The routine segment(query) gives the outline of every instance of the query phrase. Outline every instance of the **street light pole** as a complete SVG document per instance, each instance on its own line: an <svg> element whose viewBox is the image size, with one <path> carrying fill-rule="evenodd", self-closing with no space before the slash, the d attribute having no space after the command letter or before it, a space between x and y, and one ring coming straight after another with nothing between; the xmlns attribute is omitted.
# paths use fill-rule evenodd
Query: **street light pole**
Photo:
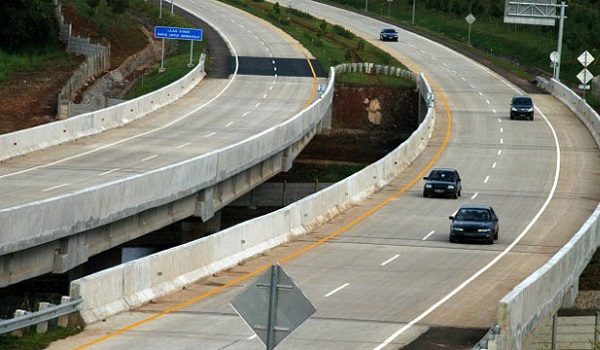
<svg viewBox="0 0 600 350"><path fill-rule="evenodd" d="M393 0L387 0L389 4L388 15L388 17L391 17L391 2L392 4Z"/></svg>
<svg viewBox="0 0 600 350"><path fill-rule="evenodd" d="M412 16L412 23L414 26L415 20L415 14L416 0L413 0Z"/></svg>
<svg viewBox="0 0 600 350"><path fill-rule="evenodd" d="M365 11L368 12L368 0L365 0Z"/></svg>

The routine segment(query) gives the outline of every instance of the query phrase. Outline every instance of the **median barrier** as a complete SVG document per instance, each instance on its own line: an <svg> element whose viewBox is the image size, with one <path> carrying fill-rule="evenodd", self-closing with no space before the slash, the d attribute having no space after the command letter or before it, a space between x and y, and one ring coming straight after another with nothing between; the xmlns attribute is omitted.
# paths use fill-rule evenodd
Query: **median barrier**
<svg viewBox="0 0 600 350"><path fill-rule="evenodd" d="M433 106L430 106L424 120L405 142L382 159L347 178L282 209L177 247L105 270L71 282L71 298L82 297L84 301L80 314L86 323L93 323L114 314L141 306L155 298L169 294L212 274L232 267L245 260L312 230L361 201L391 181L413 161L426 146L431 136L435 119ZM330 81L323 98L327 104L321 105L319 100L308 108L318 115L325 116L333 94L333 80L335 75L332 70ZM298 130L315 125L304 120L283 123L289 125L301 124ZM288 133L284 127L283 138L298 137L297 132ZM224 160L230 162L235 158L233 153L228 153ZM107 286L111 286L111 290L104 293L100 291Z"/></svg>
<svg viewBox="0 0 600 350"><path fill-rule="evenodd" d="M499 302L497 314L500 331L492 341L498 350L516 350L527 349L537 328L554 315L563 305L568 306L573 302L578 291L578 279L600 244L600 204L580 229L548 262L518 285ZM541 85L563 103L585 124L600 149L600 116L586 102L560 82L553 79L549 83Z"/></svg>
<svg viewBox="0 0 600 350"><path fill-rule="evenodd" d="M0 135L0 162L32 152L69 142L83 137L90 136L114 128L119 127L143 117L152 112L182 97L198 84L205 76L204 66L205 56L202 55L198 65L185 76L177 81L156 91L132 100L127 101L115 106L42 125L27 129Z"/></svg>

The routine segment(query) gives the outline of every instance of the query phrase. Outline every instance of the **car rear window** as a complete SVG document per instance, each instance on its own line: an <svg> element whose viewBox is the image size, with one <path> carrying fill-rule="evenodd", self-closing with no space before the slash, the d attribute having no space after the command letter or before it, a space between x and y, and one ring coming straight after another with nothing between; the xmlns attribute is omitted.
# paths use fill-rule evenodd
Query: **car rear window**
<svg viewBox="0 0 600 350"><path fill-rule="evenodd" d="M515 98L513 102L513 105L525 106L529 106L532 105L532 100L529 98Z"/></svg>

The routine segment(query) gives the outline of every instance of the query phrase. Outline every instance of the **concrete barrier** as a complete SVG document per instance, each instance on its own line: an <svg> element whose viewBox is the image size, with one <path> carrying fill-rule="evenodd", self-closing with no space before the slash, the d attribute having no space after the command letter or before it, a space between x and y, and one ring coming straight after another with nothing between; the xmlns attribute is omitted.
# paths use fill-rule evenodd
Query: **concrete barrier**
<svg viewBox="0 0 600 350"><path fill-rule="evenodd" d="M136 120L182 97L198 84L206 75L204 68L205 57L203 54L198 65L181 79L159 90L115 106L70 118L53 122L28 129L0 135L0 162L5 160L95 134L114 128L119 127Z"/></svg>
<svg viewBox="0 0 600 350"><path fill-rule="evenodd" d="M578 291L578 278L590 260L596 250L600 245L600 204L595 211L568 243L543 266L516 287L498 303L498 320L500 328L500 332L493 341L498 349L515 350L526 349L536 328L542 324L544 320L555 314L564 303L572 303ZM576 94L558 81L552 80L545 88L566 105L586 125L600 149L600 116Z"/></svg>
<svg viewBox="0 0 600 350"><path fill-rule="evenodd" d="M214 273L234 266L240 262L312 230L359 202L390 182L412 162L426 146L431 136L435 120L434 109L429 107L427 115L416 131L401 145L382 159L347 178L321 191L277 211L186 244L76 280L71 283L71 298L82 297L84 301L81 314L86 323L92 323L117 313L137 307L153 299L176 291L189 284ZM333 73L324 96L328 98L333 97ZM323 115L327 110L319 102L310 106ZM229 162L233 154L229 154L222 159ZM289 124L299 123L297 116ZM284 132L283 137L295 136Z"/></svg>
<svg viewBox="0 0 600 350"><path fill-rule="evenodd" d="M229 147L148 172L65 195L49 199L0 210L0 241L7 242L0 247L0 255L8 254L46 243L125 218L149 209L163 205L196 193L203 189L216 184L286 149L312 130L316 129L321 119L328 111L332 102L332 83L323 97L291 119Z"/></svg>

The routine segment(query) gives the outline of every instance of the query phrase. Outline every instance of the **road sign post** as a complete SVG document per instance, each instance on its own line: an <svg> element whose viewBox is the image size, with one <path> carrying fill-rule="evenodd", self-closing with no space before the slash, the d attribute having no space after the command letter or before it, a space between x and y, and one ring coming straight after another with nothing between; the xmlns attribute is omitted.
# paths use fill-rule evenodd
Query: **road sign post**
<svg viewBox="0 0 600 350"><path fill-rule="evenodd" d="M264 272L251 284L245 287L243 291L231 300L231 305L246 323L250 327L266 346L267 350L271 350L314 313L316 309L280 266L276 262L270 269Z"/></svg>
<svg viewBox="0 0 600 350"><path fill-rule="evenodd" d="M584 68L577 76L583 85L579 87L582 88L582 97L585 102L586 91L589 86L586 84L593 79L593 75L587 68L591 62L595 59L587 50L578 57L578 61L582 64Z"/></svg>
<svg viewBox="0 0 600 350"><path fill-rule="evenodd" d="M164 50L165 52L164 39L187 40L191 41L190 50L190 62L187 67L193 66L192 62L193 58L193 41L202 41L203 34L202 29L191 28L171 27L159 26L155 26L154 31L154 37L158 39L162 39L161 68L160 66L159 72L165 72L164 63Z"/></svg>
<svg viewBox="0 0 600 350"><path fill-rule="evenodd" d="M471 46L471 24L475 22L476 18L470 13L465 19L469 25L468 36L468 45Z"/></svg>

